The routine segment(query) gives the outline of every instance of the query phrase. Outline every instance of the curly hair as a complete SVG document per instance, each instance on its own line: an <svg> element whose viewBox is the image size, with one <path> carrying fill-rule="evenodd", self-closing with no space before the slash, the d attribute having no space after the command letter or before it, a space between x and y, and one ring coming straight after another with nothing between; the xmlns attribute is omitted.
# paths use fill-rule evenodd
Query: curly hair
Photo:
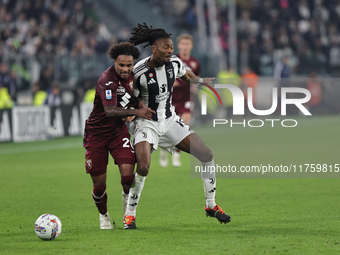
<svg viewBox="0 0 340 255"><path fill-rule="evenodd" d="M153 28L152 26L148 26L145 22L143 24L139 24L139 22L137 27L132 28L133 32L131 32L132 36L129 38L129 42L133 44L134 45L138 45L143 43L147 43L144 47L144 48L149 45L152 45L157 39L162 38L170 38L171 34L167 33L164 29L160 28Z"/></svg>
<svg viewBox="0 0 340 255"><path fill-rule="evenodd" d="M129 56L131 55L134 59L138 59L140 55L140 53L139 49L132 44L128 42L121 42L123 43L116 44L111 46L107 51L110 57L111 58L115 60L116 60L119 55L125 55Z"/></svg>

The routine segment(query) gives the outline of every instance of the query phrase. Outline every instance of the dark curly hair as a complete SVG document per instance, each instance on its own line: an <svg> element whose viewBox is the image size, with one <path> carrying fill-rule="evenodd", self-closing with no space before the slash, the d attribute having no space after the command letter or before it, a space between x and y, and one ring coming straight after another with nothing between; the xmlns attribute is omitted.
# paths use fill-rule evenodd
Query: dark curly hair
<svg viewBox="0 0 340 255"><path fill-rule="evenodd" d="M149 45L152 45L157 39L162 38L170 38L171 34L168 34L164 29L160 28L153 28L151 25L150 27L144 22L143 24L139 24L139 22L137 27L132 28L133 32L131 32L132 36L132 37L129 38L129 42L133 44L134 45L138 45L143 43L147 43L144 47L144 48Z"/></svg>
<svg viewBox="0 0 340 255"><path fill-rule="evenodd" d="M111 46L107 51L110 57L111 58L115 60L116 60L119 55L125 55L129 56L131 55L135 60L139 58L140 54L140 53L139 49L132 44L128 42L121 42L123 43L116 44Z"/></svg>

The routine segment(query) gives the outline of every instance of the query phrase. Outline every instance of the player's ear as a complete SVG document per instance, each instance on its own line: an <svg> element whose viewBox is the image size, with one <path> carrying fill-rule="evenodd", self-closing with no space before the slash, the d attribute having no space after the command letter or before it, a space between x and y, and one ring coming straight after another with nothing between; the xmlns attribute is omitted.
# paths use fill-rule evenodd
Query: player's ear
<svg viewBox="0 0 340 255"><path fill-rule="evenodd" d="M156 51L156 47L157 48L155 44L154 43L151 47L153 53L157 52Z"/></svg>

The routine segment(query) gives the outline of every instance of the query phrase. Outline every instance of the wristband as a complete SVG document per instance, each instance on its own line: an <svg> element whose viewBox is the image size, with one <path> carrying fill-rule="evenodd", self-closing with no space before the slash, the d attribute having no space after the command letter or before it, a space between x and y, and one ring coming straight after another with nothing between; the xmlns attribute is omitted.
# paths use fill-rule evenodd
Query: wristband
<svg viewBox="0 0 340 255"><path fill-rule="evenodd" d="M198 80L198 83L203 83L203 78L201 76Z"/></svg>

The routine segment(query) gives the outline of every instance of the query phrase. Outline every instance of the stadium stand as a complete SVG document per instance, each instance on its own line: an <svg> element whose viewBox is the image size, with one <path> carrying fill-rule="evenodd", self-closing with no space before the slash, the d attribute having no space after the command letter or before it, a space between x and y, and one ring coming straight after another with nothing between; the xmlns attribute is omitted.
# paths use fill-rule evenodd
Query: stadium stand
<svg viewBox="0 0 340 255"><path fill-rule="evenodd" d="M340 73L340 39L338 30L340 26L340 1L336 0L323 1L319 0L282 0L278 1L268 0L238 0L237 5L237 40L239 52L239 61L238 71L241 72L242 68L248 66L261 76L273 76L275 63L284 55L290 56L290 65L294 74L306 76L310 71L317 70L320 75L330 74L337 77ZM196 1L192 0L183 1L179 6L177 1L143 0L161 9L162 13L169 13L173 22L192 31L197 29L195 6ZM221 45L227 54L229 49L228 40L229 25L228 20L228 1L216 0L219 24L219 34ZM168 10L173 10L170 14ZM206 10L204 15L208 15ZM242 62L242 58L247 60Z"/></svg>
<svg viewBox="0 0 340 255"><path fill-rule="evenodd" d="M78 96L84 95L84 91L79 91L79 87L84 88L87 81L94 81L103 69L111 64L105 53L109 45L115 42L126 40L129 28L139 22L146 21L154 25L165 26L175 36L182 32L189 32L195 36L198 32L195 0L172 1L168 0L126 0L125 4L131 11L125 15L118 0L109 0L97 1L85 0L31 1L13 0L9 1L3 0L0 4L0 61L8 66L8 73L15 82L17 88L11 91L32 93L34 84L38 83L43 90L48 90L52 81L58 82L63 90L71 89L76 98L71 102L80 102ZM282 0L278 1L268 0L237 0L237 16L238 73L248 66L258 75L273 77L275 66L284 56L289 56L288 64L292 72L292 76L307 76L315 69L319 76L338 77L340 72L340 1L336 0ZM229 30L227 1L216 0L219 40L228 62L229 47L228 42ZM204 69L206 52L193 52L201 61ZM141 21L141 9L148 10L150 15ZM207 20L209 13L205 4L204 15ZM17 95L11 94L13 100L17 101Z"/></svg>

